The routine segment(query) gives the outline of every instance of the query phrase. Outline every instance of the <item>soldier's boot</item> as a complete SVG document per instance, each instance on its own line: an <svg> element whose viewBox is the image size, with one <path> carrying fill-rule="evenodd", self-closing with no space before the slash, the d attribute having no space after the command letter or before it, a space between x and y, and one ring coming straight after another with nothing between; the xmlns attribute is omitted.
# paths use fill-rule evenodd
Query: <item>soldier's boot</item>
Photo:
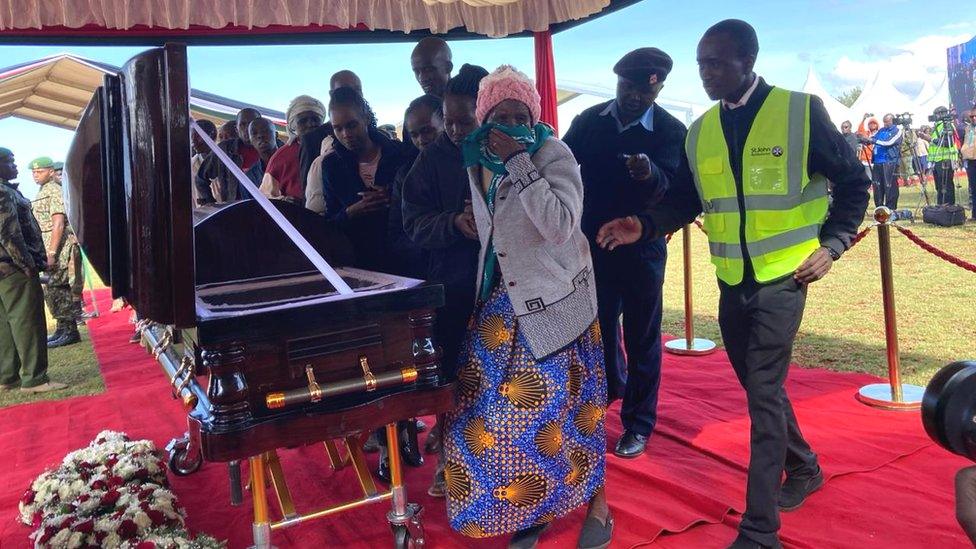
<svg viewBox="0 0 976 549"><path fill-rule="evenodd" d="M81 339L76 324L72 322L66 322L65 330L63 334L60 338L48 343L48 348L55 348L74 344L80 342Z"/></svg>
<svg viewBox="0 0 976 549"><path fill-rule="evenodd" d="M65 329L65 322L58 320L56 326L56 330L51 334L47 338L47 343L49 344L63 337Z"/></svg>
<svg viewBox="0 0 976 549"><path fill-rule="evenodd" d="M76 324L80 325L84 325L87 318L83 309L82 303L79 301L72 301L72 312L74 316Z"/></svg>

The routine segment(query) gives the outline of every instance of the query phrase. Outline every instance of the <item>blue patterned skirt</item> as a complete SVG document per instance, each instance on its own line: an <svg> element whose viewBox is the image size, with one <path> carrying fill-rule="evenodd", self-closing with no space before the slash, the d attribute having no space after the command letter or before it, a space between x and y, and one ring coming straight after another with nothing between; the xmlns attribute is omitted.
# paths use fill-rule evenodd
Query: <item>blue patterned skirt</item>
<svg viewBox="0 0 976 549"><path fill-rule="evenodd" d="M476 309L459 360L457 408L448 416L445 444L448 515L452 528L469 537L485 537L511 533L555 519L586 503L604 483L606 384L599 324L597 320L571 345L539 362L534 359L520 329L507 293L499 284L488 299Z"/></svg>

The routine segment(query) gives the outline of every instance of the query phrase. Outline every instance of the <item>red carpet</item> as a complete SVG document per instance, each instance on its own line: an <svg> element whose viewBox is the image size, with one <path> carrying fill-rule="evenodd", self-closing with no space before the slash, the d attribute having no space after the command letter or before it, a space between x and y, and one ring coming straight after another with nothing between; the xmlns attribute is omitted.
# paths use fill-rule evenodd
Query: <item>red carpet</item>
<svg viewBox="0 0 976 549"><path fill-rule="evenodd" d="M952 481L955 470L969 463L934 446L923 432L918 414L875 411L852 399L857 387L876 380L869 376L793 368L788 387L805 434L819 454L829 481L801 510L784 516L782 537L786 546L807 548L874 547L897 548L970 546L954 519ZM613 547L723 547L734 537L744 499L744 474L748 458L748 425L744 397L722 352L700 359L666 355L658 427L645 456L631 461L608 456L608 493L617 524ZM102 429L126 430L133 438L152 438L160 447L186 429L181 407L172 399L159 367L140 347L126 343L130 333L127 313L106 314L90 323L91 335L108 389L102 395L0 409L0 464L0 548L29 547L29 529L16 523L18 499L33 478L72 450L85 445ZM250 503L231 508L225 466L209 463L193 477L170 477L175 491L188 510L190 528L229 540L231 549L250 545ZM375 505L273 533L277 547L383 547L392 545L383 505ZM357 497L358 486L351 471L331 472L320 444L281 452L283 465L300 511ZM504 547L504 539L476 542L453 533L447 525L444 504L425 495L434 465L430 459L423 469L406 469L410 499L423 504L428 547ZM559 522L543 537L542 547L574 547L582 510ZM621 434L616 407L612 407L607 426L611 443ZM102 311L110 308L107 292L99 296Z"/></svg>

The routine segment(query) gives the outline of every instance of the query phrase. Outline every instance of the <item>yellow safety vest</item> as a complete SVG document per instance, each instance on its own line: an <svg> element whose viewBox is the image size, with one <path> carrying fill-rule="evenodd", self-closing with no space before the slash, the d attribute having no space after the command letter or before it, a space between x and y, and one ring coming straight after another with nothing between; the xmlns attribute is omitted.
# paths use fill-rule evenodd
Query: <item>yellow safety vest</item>
<svg viewBox="0 0 976 549"><path fill-rule="evenodd" d="M729 150L722 128L718 103L691 125L686 142L686 151L703 207L705 228L708 234L711 255L719 279L730 285L736 285L743 281L744 265L739 224L745 223L745 243L757 282L768 282L790 274L820 245L819 233L829 208L826 179L818 173L812 179L808 173L810 95L773 88L758 112L745 142L742 160L742 186L745 211L740 210L735 181L729 159Z"/></svg>

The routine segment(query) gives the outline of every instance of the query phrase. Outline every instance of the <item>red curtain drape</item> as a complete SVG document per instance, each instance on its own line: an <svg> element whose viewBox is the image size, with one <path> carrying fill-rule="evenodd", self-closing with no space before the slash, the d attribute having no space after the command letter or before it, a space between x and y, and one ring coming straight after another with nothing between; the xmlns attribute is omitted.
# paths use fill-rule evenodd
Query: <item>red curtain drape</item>
<svg viewBox="0 0 976 549"><path fill-rule="evenodd" d="M541 120L549 124L558 131L557 92L551 32L547 31L534 33L535 57L535 76L537 89L542 99Z"/></svg>

